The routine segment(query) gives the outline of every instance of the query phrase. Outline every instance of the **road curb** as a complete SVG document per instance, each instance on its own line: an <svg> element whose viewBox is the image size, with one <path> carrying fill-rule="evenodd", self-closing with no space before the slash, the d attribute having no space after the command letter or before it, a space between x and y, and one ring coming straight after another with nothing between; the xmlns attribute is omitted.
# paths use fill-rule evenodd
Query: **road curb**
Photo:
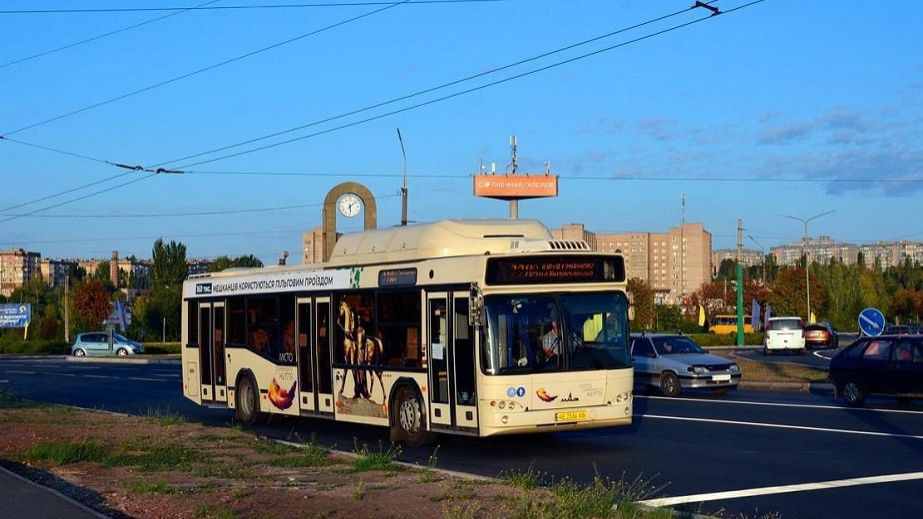
<svg viewBox="0 0 923 519"><path fill-rule="evenodd" d="M107 357L82 357L66 356L65 361L70 362L95 363L128 364L180 364L180 359L178 356L174 358L129 358Z"/></svg>
<svg viewBox="0 0 923 519"><path fill-rule="evenodd" d="M833 384L827 383L809 383L787 382L774 382L740 381L738 388L745 390L767 391L790 392L819 393L833 393L834 389Z"/></svg>
<svg viewBox="0 0 923 519"><path fill-rule="evenodd" d="M15 360L25 359L32 360L41 360L54 359L59 360L63 359L67 357L66 355L39 355L17 354L0 354L0 360L12 359Z"/></svg>

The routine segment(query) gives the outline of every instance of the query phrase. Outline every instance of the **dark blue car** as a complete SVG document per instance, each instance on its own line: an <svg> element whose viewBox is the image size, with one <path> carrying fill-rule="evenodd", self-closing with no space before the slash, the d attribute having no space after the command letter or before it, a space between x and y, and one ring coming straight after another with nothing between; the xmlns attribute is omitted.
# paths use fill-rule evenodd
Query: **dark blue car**
<svg viewBox="0 0 923 519"><path fill-rule="evenodd" d="M884 335L876 337L865 337L858 340L835 355L831 361L828 376L833 383L838 397L842 397L847 405L854 407L861 407L869 394L896 395L903 403L913 398L923 397L923 335Z"/></svg>

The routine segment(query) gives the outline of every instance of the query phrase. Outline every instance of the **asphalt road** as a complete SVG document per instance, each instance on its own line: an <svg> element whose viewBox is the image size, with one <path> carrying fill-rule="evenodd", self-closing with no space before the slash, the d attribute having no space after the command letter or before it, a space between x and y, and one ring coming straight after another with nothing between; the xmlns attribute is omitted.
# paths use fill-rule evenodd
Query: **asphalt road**
<svg viewBox="0 0 923 519"><path fill-rule="evenodd" d="M666 503L681 509L710 513L723 509L727 515L777 512L786 518L818 518L923 517L923 412L923 401L900 407L891 399L870 399L865 409L849 409L825 395L738 392L719 397L704 394L668 399L651 394L638 394L635 401L635 419L632 427L575 433L483 439L440 437L437 467L493 476L512 470L534 470L587 482L597 474L613 479L642 477L661 489L652 497L676 499ZM222 427L230 422L230 411L198 407L181 397L179 365L143 365L71 363L60 360L0 359L0 387L25 398L139 414L166 409L184 414L188 419ZM258 428L259 433L278 438L312 439L329 446L351 451L355 442L375 444L388 441L385 429L315 420L280 418ZM403 460L425 464L434 449L430 447L404 450Z"/></svg>

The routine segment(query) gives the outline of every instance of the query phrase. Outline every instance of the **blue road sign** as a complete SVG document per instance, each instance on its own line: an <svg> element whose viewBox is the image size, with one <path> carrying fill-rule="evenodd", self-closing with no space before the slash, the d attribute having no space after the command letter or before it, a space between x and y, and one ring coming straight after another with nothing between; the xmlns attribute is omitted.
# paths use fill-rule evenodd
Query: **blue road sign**
<svg viewBox="0 0 923 519"><path fill-rule="evenodd" d="M27 326L31 320L31 304L26 303L24 304L0 304L0 328L23 328Z"/></svg>
<svg viewBox="0 0 923 519"><path fill-rule="evenodd" d="M861 311L858 318L859 327L863 334L869 336L878 336L883 332L885 325L885 318L882 312L875 308L870 307Z"/></svg>

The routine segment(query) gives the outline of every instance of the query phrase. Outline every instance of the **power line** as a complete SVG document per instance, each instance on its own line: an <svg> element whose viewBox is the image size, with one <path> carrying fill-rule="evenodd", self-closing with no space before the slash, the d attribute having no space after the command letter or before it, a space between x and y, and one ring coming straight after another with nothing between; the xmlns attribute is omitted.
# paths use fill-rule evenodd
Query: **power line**
<svg viewBox="0 0 923 519"><path fill-rule="evenodd" d="M658 182L675 182L690 181L694 182L767 183L876 183L886 184L923 183L923 178L898 179L876 178L821 178L751 177L659 176L612 176L556 175L561 180ZM183 170L184 174L195 175L303 177L341 177L346 176L358 178L402 178L402 173L354 173L332 172L287 172L265 171L227 171L205 170ZM424 178L470 180L471 174L416 173L407 175L414 178Z"/></svg>
<svg viewBox="0 0 923 519"><path fill-rule="evenodd" d="M49 195L34 199L15 205L0 209L0 213L30 205L74 192L117 179L135 173L132 171L125 172L90 183L82 185Z"/></svg>
<svg viewBox="0 0 923 519"><path fill-rule="evenodd" d="M232 144L158 163L158 166L184 161L246 145L283 135L307 128L330 122L423 95L505 70L579 47L682 14L695 7L680 10L645 21L631 26L619 29L576 43L530 57L505 65L494 68L395 98L301 125ZM718 0L712 0L709 4Z"/></svg>
<svg viewBox="0 0 923 519"><path fill-rule="evenodd" d="M0 136L9 136L97 108L145 92L227 65L253 56L309 37L382 12L410 1L404 0L400 2L390 3L384 7L370 11L286 40L225 60L167 80L86 106L51 118L10 131Z"/></svg>
<svg viewBox="0 0 923 519"><path fill-rule="evenodd" d="M36 214L39 212L55 208L62 204L23 214L4 214L0 215L10 217L0 221L0 223L22 217L83 219L88 218L96 219L103 218L138 219L171 217L204 216L219 216L237 214L247 214L282 211L318 207L322 207L324 203L302 204L269 207L247 208L206 211L197 211L166 213L132 213L118 214L108 213L86 214ZM390 195L377 196L376 200L400 197L399 193ZM142 177L109 189L113 189L151 177ZM81 198L72 200L64 203L70 203L84 198L108 191L104 190Z"/></svg>
<svg viewBox="0 0 923 519"><path fill-rule="evenodd" d="M272 229L273 230L244 231L217 233L204 233L176 234L166 235L162 233L155 235L136 236L102 237L97 236L54 240L22 240L0 241L3 244L24 244L22 245L75 243L96 242L129 241L142 240L154 240L158 238L169 238L173 239L180 238L217 237L236 236L259 235L298 233L304 232L303 229L282 230Z"/></svg>
<svg viewBox="0 0 923 519"><path fill-rule="evenodd" d="M5 141L50 152L97 163L111 165L111 162L103 159L52 147L28 142L16 139L13 139L5 135L0 135L0 141Z"/></svg>
<svg viewBox="0 0 923 519"><path fill-rule="evenodd" d="M301 136L209 159L179 166L180 169L184 169L261 151L330 133L430 105L468 94L552 69L590 57L594 56L661 35L713 18L713 14L677 25L636 38L541 67L454 93L349 123ZM722 14L728 14L763 2L767 0L755 0L748 3L722 12ZM177 162L173 160L165 163Z"/></svg>
<svg viewBox="0 0 923 519"><path fill-rule="evenodd" d="M192 10L200 9L222 0L212 0L195 7L185 8L178 9L174 12L145 21L91 37L86 39L71 43L39 53L0 64L0 69L16 64L39 58L84 44L150 24ZM0 14L26 14L13 11L0 11Z"/></svg>
<svg viewBox="0 0 923 519"><path fill-rule="evenodd" d="M5 214L0 216L6 216L6 218L0 220L0 224L4 223L24 217L34 216L42 212L53 209L95 196L154 177L155 175L149 175L136 178L127 182L119 184L78 197L49 206L31 211L26 213L18 214ZM64 217L71 218L76 217L73 215L61 215ZM109 215L115 217L124 217L124 215Z"/></svg>
<svg viewBox="0 0 923 519"><path fill-rule="evenodd" d="M168 7L124 8L84 8L64 9L0 10L0 14L34 15L39 14L88 14L111 13L146 12L171 11L207 11L230 10L279 9L314 8L351 7L390 5L396 5L403 2L369 1L353 1L349 2L340 2L276 4L262 5L255 4L243 5L204 7L209 4L193 7ZM472 3L493 3L515 1L513 0L409 0L406 4L449 4Z"/></svg>

